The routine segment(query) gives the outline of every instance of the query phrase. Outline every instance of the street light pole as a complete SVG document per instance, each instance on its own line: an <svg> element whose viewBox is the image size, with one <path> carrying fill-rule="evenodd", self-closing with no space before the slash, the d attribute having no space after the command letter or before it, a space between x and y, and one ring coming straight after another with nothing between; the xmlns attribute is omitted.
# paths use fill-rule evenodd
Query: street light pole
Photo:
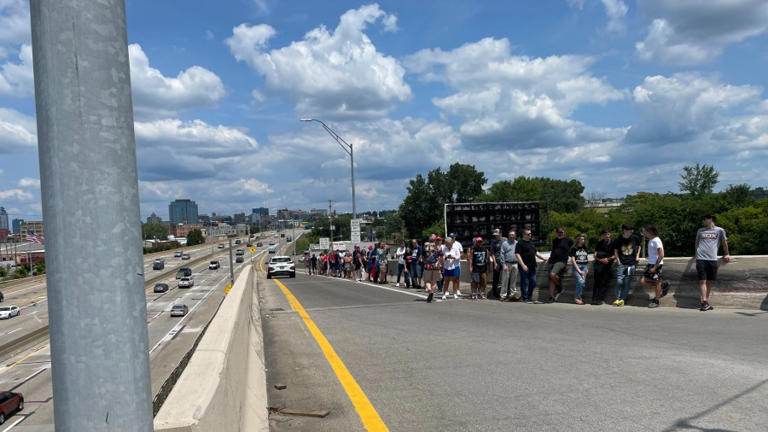
<svg viewBox="0 0 768 432"><path fill-rule="evenodd" d="M311 122L313 121L321 124L322 126L350 157L351 165L351 184L352 206L352 218L356 220L356 205L355 188L354 165L354 152L353 145L348 143L340 136L323 122L321 120L310 118L301 118L300 121L305 122Z"/></svg>

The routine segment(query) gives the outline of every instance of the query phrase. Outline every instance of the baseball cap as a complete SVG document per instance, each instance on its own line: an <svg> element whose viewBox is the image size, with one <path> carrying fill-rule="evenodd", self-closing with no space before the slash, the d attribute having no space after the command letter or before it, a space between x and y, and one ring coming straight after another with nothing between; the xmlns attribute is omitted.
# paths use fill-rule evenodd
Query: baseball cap
<svg viewBox="0 0 768 432"><path fill-rule="evenodd" d="M456 236L456 234L454 233L450 233L448 236L448 237L455 238Z"/></svg>
<svg viewBox="0 0 768 432"><path fill-rule="evenodd" d="M438 236L433 240L437 241L441 241L444 240L440 237Z"/></svg>
<svg viewBox="0 0 768 432"><path fill-rule="evenodd" d="M355 244L357 245L354 245L354 248L357 249L359 248L359 245Z"/></svg>
<svg viewBox="0 0 768 432"><path fill-rule="evenodd" d="M371 246L370 244L368 247L369 250L372 250L373 248L372 244Z"/></svg>
<svg viewBox="0 0 768 432"><path fill-rule="evenodd" d="M482 237L477 237L473 240L477 243L482 243L483 241ZM496 231L498 231L497 229Z"/></svg>
<svg viewBox="0 0 768 432"><path fill-rule="evenodd" d="M493 233L494 235L501 234L501 233L500 229L494 229ZM480 238L482 240L479 236L478 238Z"/></svg>

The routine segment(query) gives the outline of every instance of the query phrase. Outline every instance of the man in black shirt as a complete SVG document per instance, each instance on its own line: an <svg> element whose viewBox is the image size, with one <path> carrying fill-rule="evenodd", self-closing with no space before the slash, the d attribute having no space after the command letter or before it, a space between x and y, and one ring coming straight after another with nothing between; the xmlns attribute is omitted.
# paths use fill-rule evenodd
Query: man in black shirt
<svg viewBox="0 0 768 432"><path fill-rule="evenodd" d="M550 297L548 301L551 303L556 301L556 296L562 292L561 279L565 273L570 250L573 246L573 242L570 238L566 237L563 227L558 227L556 232L557 236L553 239L551 252L549 260L549 283Z"/></svg>
<svg viewBox="0 0 768 432"><path fill-rule="evenodd" d="M610 230L604 228L601 232L601 238L596 247L594 255L594 280L595 280L592 297L592 305L602 305L605 300L609 283L612 278L612 268L615 257L613 251L613 247Z"/></svg>
<svg viewBox="0 0 768 432"><path fill-rule="evenodd" d="M639 257L640 252L639 241L634 235L632 226L628 224L622 225L623 234L614 243L613 247L615 259L618 263L617 272L616 299L613 304L616 306L624 306Z"/></svg>
<svg viewBox="0 0 768 432"><path fill-rule="evenodd" d="M500 299L500 272L501 268L498 262L495 262L492 269L493 270L492 281L492 299ZM493 231L494 236L490 243L490 252L492 256L497 257L500 251L503 240L500 228Z"/></svg>
<svg viewBox="0 0 768 432"><path fill-rule="evenodd" d="M526 303L533 303L532 297L536 285L537 257L543 261L548 261L537 250L531 241L531 229L523 229L521 239L518 243L515 250L518 263L518 269L520 277L520 284L522 301Z"/></svg>

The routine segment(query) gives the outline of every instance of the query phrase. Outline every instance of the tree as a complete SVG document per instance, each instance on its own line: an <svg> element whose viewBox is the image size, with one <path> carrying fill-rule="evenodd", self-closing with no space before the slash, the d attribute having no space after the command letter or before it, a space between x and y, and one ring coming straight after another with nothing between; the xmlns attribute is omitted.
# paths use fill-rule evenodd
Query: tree
<svg viewBox="0 0 768 432"><path fill-rule="evenodd" d="M168 233L168 229L165 225L161 224L153 223L143 223L142 228L143 240L149 240L153 239L166 240Z"/></svg>
<svg viewBox="0 0 768 432"><path fill-rule="evenodd" d="M35 264L35 274L39 275L45 273L45 261L40 261Z"/></svg>
<svg viewBox="0 0 768 432"><path fill-rule="evenodd" d="M553 179L545 177L530 177L520 176L512 180L504 180L494 183L485 194L478 197L478 201L504 202L509 201L538 201L544 209L548 208L552 211L567 213L577 212L583 208L584 200L582 195L584 188L580 181L573 179L568 181Z"/></svg>
<svg viewBox="0 0 768 432"><path fill-rule="evenodd" d="M188 233L187 238L187 246L192 246L200 244L204 244L205 240L200 229L193 229Z"/></svg>
<svg viewBox="0 0 768 432"><path fill-rule="evenodd" d="M736 185L729 185L721 195L723 200L729 209L732 209L750 206L755 200L751 188L748 184L740 184Z"/></svg>
<svg viewBox="0 0 768 432"><path fill-rule="evenodd" d="M685 166L681 175L682 180L678 183L681 191L686 192L694 196L712 193L714 186L718 183L719 173L712 165L702 164L697 163L693 166Z"/></svg>

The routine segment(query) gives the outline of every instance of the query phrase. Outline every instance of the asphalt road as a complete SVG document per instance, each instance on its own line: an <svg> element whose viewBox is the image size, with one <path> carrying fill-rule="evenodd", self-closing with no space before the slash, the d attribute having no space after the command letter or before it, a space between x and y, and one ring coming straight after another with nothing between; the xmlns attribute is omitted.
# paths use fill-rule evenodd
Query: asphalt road
<svg viewBox="0 0 768 432"><path fill-rule="evenodd" d="M299 274L295 279L280 279L301 304L349 370L390 431L765 431L768 423L768 331L768 313L732 309L707 312L686 309L501 303L494 301L451 300L425 304L422 293ZM262 308L270 404L296 409L331 411L325 419L272 414L270 422L273 431L347 431L364 430L359 415L314 338L274 281L263 279L258 282ZM274 389L275 384L286 384L286 390Z"/></svg>
<svg viewBox="0 0 768 432"><path fill-rule="evenodd" d="M224 295L224 288L229 280L228 251L215 249L215 259L219 259L222 268L208 271L208 260L192 267L195 283L192 289L179 289L173 272L163 282L169 283L170 289L167 293L154 293L151 286L147 291L147 311L150 353L150 363L152 370L152 388L155 393L192 344L210 318L215 312ZM8 419L6 425L0 426L0 431L29 432L53 431L53 409L50 366L50 350L47 342L20 353L6 361L0 369L0 390L12 389L25 395L25 410ZM189 314L184 318L170 317L170 307L176 303L184 303L190 308ZM245 263L235 264L235 272L250 264L250 253L245 245L232 246L245 249ZM261 247L253 256L259 256L266 253L266 247ZM47 317L47 305L42 306ZM43 318L43 313L34 315ZM166 259L166 269L170 263ZM179 261L185 264L190 261Z"/></svg>

